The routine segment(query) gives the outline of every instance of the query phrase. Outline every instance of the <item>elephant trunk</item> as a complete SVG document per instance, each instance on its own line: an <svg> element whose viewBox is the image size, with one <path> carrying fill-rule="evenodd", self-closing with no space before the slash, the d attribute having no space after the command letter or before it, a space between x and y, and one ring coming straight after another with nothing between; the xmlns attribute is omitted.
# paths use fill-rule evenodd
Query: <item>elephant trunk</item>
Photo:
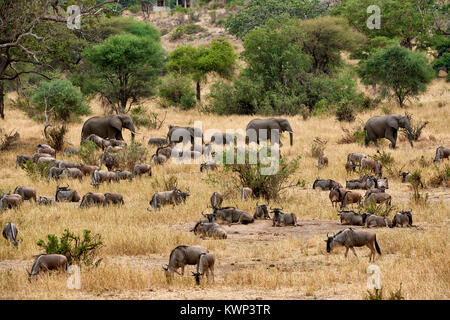
<svg viewBox="0 0 450 320"><path fill-rule="evenodd" d="M291 132L293 131L289 132L290 138L290 146L294 145L293 144L293 132Z"/></svg>

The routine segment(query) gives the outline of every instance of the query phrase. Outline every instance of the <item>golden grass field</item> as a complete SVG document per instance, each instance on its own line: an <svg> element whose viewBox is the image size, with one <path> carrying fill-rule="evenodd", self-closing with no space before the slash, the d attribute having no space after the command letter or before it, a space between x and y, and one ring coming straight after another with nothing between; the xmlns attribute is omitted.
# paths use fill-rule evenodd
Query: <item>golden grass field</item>
<svg viewBox="0 0 450 320"><path fill-rule="evenodd" d="M372 155L377 151L372 143L368 149L357 144L337 144L343 133L335 117L322 115L303 120L301 116L287 117L294 130L294 145L290 148L287 135L283 137L282 155L290 159L301 154L300 165L294 176L306 181L306 186L285 190L276 205L296 214L300 226L272 228L272 221L257 220L254 224L223 226L229 235L227 240L203 240L189 231L205 210L213 191L225 191L206 182L207 173L200 173L198 164L180 165L169 162L161 166L152 166L153 176L120 183L102 184L98 192L123 193L125 205L121 207L79 209L77 203L60 203L53 207L40 206L27 201L19 209L6 211L0 215L1 228L10 221L17 225L22 242L17 250L4 239L0 238L0 299L303 299L361 299L365 298L369 248L356 248L359 260L350 252L348 258L344 258L344 248L326 253L325 235L343 229L325 191L311 190L315 178L329 178L342 182L360 175L347 176L344 166L348 152L357 152ZM402 293L406 299L450 299L450 252L449 248L450 188L426 186L422 193L428 193L429 200L424 206L410 202L411 190L398 177L389 179L389 192L397 209L412 209L414 222L419 228L375 229L382 256L377 255L375 264L381 268L384 297L402 285ZM68 275L55 273L43 274L29 284L25 268L31 268L34 255L41 253L35 242L51 233L60 236L65 228L79 234L84 228L101 234L105 245L99 253L105 259L98 268L81 270L81 290L71 290L66 287ZM381 148L393 155L397 164L408 172L420 167L425 185L435 172L432 164L426 168L410 165L409 161L422 157L431 162L437 146L450 146L450 85L443 79L435 79L426 93L410 104L407 110L416 118L430 122L413 148L399 135L396 150L389 150L387 140L381 143ZM20 134L20 143L16 148L0 154L0 188L6 192L19 185L35 187L38 195L54 197L57 182L29 178L23 170L14 168L17 154L33 155L37 143L45 143L42 124L29 119L23 112L15 109L7 101L5 118L0 125L6 131L17 130ZM194 111L185 112L175 109L159 109L154 100L147 100L143 106L162 115L167 111L166 121L160 131L140 127L136 140L148 146L150 156L156 149L147 145L149 137L165 137L168 124L191 125L197 120L202 121L203 129L244 129L253 116L216 116ZM184 278L176 274L172 283L168 284L161 266L168 263L170 251L180 244L205 246L216 256L215 282L196 285L190 272L195 266L187 266ZM147 211L148 203L154 193L162 190L157 183L174 174L181 188L192 192L185 205L174 207L168 206L159 211ZM327 140L325 152L330 162L329 166L319 170L316 159L311 156L311 145L315 137ZM240 201L237 192L223 202L253 214L257 200ZM80 182L69 180L57 183L76 189L81 195L93 190L89 177ZM70 125L66 140L78 147L82 126L82 122ZM344 126L350 128L383 111L378 109L358 115L356 123ZM97 102L91 101L92 116L103 114ZM393 104L385 103L395 113L405 113ZM125 130L124 137L129 143L131 134Z"/></svg>

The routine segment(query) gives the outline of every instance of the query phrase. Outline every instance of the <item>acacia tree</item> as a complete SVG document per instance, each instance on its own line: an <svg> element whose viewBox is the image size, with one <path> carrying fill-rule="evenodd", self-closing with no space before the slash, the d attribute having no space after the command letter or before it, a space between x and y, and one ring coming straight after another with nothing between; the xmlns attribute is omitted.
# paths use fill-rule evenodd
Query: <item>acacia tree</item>
<svg viewBox="0 0 450 320"><path fill-rule="evenodd" d="M230 78L233 73L236 61L236 55L232 46L231 43L224 39L216 39L211 42L210 46L202 46L198 48L191 46L179 46L170 54L168 63L167 64L167 69L171 72L183 75L191 76L196 83L196 97L199 102L201 99L201 82L204 82L209 73L216 73L224 78Z"/></svg>
<svg viewBox="0 0 450 320"><path fill-rule="evenodd" d="M0 117L4 119L4 93L6 85L14 81L20 81L21 77L27 74L36 74L45 78L50 79L47 71L52 69L51 64L55 59L60 60L71 58L62 44L66 44L67 38L73 36L75 32L63 25L67 23L67 16L66 11L68 4L61 4L57 1L47 0L1 0L0 5ZM91 16L95 16L103 13L105 5L118 1L116 0L108 0L98 3L94 0L81 0L76 3L81 7L81 19Z"/></svg>
<svg viewBox="0 0 450 320"><path fill-rule="evenodd" d="M433 78L433 71L424 54L412 51L398 45L394 45L386 49L382 49L372 55L366 60L361 61L358 71L364 82L367 84L373 81L382 85L384 96L394 95L402 108L406 99L411 98L426 90L426 84L430 82Z"/></svg>

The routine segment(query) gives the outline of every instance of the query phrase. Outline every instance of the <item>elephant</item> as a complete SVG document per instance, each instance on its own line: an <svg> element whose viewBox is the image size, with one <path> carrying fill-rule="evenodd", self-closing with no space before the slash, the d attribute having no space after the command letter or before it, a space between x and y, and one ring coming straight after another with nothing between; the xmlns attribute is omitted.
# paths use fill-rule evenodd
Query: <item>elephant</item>
<svg viewBox="0 0 450 320"><path fill-rule="evenodd" d="M263 129L267 130L267 139L271 139L272 135L272 130L279 130L274 132L275 133L274 137L276 137L274 141L271 140L271 143L279 143L281 147L283 145L279 139L279 134L285 131L289 132L290 136L290 145L293 146L293 131L288 120L283 118L270 118L268 119L254 119L249 122L246 128L247 141L255 134L252 131L256 132L256 138L258 145L260 142L260 132L259 130ZM255 141L251 139L250 139L250 141Z"/></svg>
<svg viewBox="0 0 450 320"><path fill-rule="evenodd" d="M92 133L104 139L109 139L124 140L122 136L122 128L126 128L131 131L131 135L132 141L134 141L135 129L133 122L130 116L122 114L118 115L110 115L105 117L97 116L91 118L85 121L82 128L81 141L81 145Z"/></svg>
<svg viewBox="0 0 450 320"><path fill-rule="evenodd" d="M364 130L366 135L365 140L365 146L367 147L370 141L373 141L376 147L378 147L377 139L381 138L385 138L391 141L390 148L395 149L397 137L398 128L405 128L408 133L408 139L410 143L411 147L413 147L411 125L410 127L410 122L407 116L395 115L389 115L385 116L375 116L369 119L364 126Z"/></svg>
<svg viewBox="0 0 450 320"><path fill-rule="evenodd" d="M196 137L201 137L201 141L200 145L202 145L204 140L203 134L198 128L196 131L194 127L184 127L169 125L169 130L167 134L167 136L169 143L181 143L179 142L188 143L182 139L185 137L189 135L191 144L194 145L194 141Z"/></svg>

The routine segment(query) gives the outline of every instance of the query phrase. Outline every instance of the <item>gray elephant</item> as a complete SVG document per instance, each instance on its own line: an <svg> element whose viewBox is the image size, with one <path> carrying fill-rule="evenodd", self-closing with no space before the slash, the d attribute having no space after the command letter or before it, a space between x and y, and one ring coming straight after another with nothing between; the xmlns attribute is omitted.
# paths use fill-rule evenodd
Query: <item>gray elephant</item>
<svg viewBox="0 0 450 320"><path fill-rule="evenodd" d="M169 130L167 136L169 143L179 143L181 142L186 143L186 142L183 137L189 137L190 139L191 144L194 145L194 141L196 137L200 137L201 138L201 142L199 141L200 145L203 144L203 140L204 140L203 134L199 128L198 127L196 131L194 127L184 127L169 125Z"/></svg>
<svg viewBox="0 0 450 320"><path fill-rule="evenodd" d="M365 146L367 147L370 141L373 141L376 147L380 147L378 146L377 139L381 138L385 138L391 141L390 148L395 148L396 144L398 129L401 128L405 128L408 133L408 140L413 148L411 127L410 126L410 122L407 116L395 115L389 115L387 116L375 116L369 119L364 126L364 130L366 135L365 140Z"/></svg>
<svg viewBox="0 0 450 320"><path fill-rule="evenodd" d="M122 136L122 128L126 128L130 130L131 134L132 140L134 140L135 128L132 120L130 116L122 114L118 115L111 115L103 117L98 116L90 118L83 124L81 138L81 145L92 133L104 139L109 139L124 140Z"/></svg>
<svg viewBox="0 0 450 320"><path fill-rule="evenodd" d="M279 138L279 134L287 131L290 135L290 145L293 146L293 131L288 120L284 118L270 118L268 119L254 119L249 122L246 128L247 141L254 141L254 135L256 132L256 141L259 145L260 141L260 130L264 129L267 130L267 139L270 139L272 144L277 143L281 146L283 146ZM274 130L274 141L271 140L272 134L272 130Z"/></svg>

